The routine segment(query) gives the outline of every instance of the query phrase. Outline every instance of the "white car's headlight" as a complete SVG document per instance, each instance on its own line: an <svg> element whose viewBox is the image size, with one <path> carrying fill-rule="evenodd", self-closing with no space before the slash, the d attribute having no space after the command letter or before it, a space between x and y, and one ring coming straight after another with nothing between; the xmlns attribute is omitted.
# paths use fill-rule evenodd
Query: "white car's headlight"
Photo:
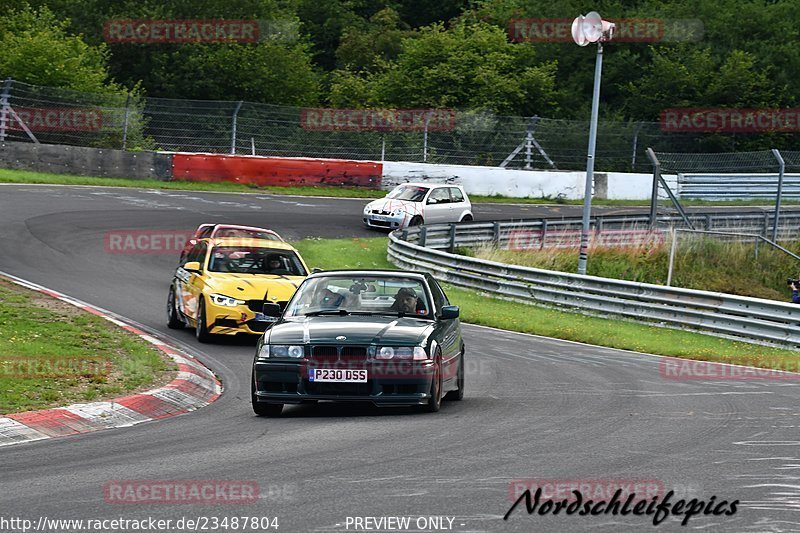
<svg viewBox="0 0 800 533"><path fill-rule="evenodd" d="M302 345L263 345L259 353L259 358L265 359L268 358L290 358L299 359L304 356L304 349Z"/></svg>
<svg viewBox="0 0 800 533"><path fill-rule="evenodd" d="M212 302L216 305L223 306L232 306L244 305L246 302L243 300L239 300L225 295L219 294L212 294L210 298Z"/></svg>
<svg viewBox="0 0 800 533"><path fill-rule="evenodd" d="M428 358L427 354L424 348L420 346L410 347L395 347L384 346L373 348L374 358L387 360L391 359L404 360L427 360Z"/></svg>

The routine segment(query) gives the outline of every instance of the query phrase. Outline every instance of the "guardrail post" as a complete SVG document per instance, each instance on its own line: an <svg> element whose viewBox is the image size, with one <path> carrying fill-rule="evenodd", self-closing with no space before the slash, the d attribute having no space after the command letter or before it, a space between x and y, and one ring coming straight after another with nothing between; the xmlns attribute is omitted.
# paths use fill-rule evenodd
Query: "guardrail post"
<svg viewBox="0 0 800 533"><path fill-rule="evenodd" d="M426 246L427 240L427 229L424 225L420 227L419 236L419 246L424 247Z"/></svg>
<svg viewBox="0 0 800 533"><path fill-rule="evenodd" d="M546 219L541 219L541 230L540 245L540 249L543 249L545 247L545 243L547 234L548 224L548 220Z"/></svg>
<svg viewBox="0 0 800 533"><path fill-rule="evenodd" d="M755 258L757 261L759 253L759 248L760 240L759 238L755 238Z"/></svg>
<svg viewBox="0 0 800 533"><path fill-rule="evenodd" d="M766 236L770 226L769 227L769 222L770 214L767 212L765 212L764 215L763 227L763 231L761 233L762 235Z"/></svg>
<svg viewBox="0 0 800 533"><path fill-rule="evenodd" d="M706 221L706 229L711 231L713 223L712 216L711 214L707 214L705 217Z"/></svg>
<svg viewBox="0 0 800 533"><path fill-rule="evenodd" d="M501 229L500 222L496 221L495 221L493 225L493 240L495 245L499 248L500 246L500 235Z"/></svg>
<svg viewBox="0 0 800 533"><path fill-rule="evenodd" d="M452 223L449 226L449 238L448 253L454 253L456 237L456 224Z"/></svg>
<svg viewBox="0 0 800 533"><path fill-rule="evenodd" d="M603 217L599 216L595 218L595 233L598 234L602 232L603 230Z"/></svg>

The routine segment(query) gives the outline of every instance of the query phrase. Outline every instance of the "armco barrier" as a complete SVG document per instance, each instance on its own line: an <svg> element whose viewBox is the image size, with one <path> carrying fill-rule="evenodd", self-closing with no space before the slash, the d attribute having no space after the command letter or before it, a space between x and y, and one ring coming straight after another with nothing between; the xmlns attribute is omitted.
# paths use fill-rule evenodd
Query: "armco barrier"
<svg viewBox="0 0 800 533"><path fill-rule="evenodd" d="M217 182L230 182L261 186L328 185L338 185L381 188L382 163L331 159L281 158L250 156L231 156L208 154L191 154L175 153L172 158L173 169L172 174L174 180Z"/></svg>
<svg viewBox="0 0 800 533"><path fill-rule="evenodd" d="M500 222L422 226L394 232L389 236L388 259L401 268L427 271L441 280L460 287L476 289L504 298L559 307L599 315L616 315L638 320L645 320L676 328L692 328L717 335L795 347L800 346L800 306L768 300L589 276L510 265L453 254L445 250L460 246L474 246L481 243L493 242L502 247L509 245L508 235L521 228L541 228L542 221ZM789 221L797 231L800 215L796 214ZM579 219L558 222L579 224Z"/></svg>

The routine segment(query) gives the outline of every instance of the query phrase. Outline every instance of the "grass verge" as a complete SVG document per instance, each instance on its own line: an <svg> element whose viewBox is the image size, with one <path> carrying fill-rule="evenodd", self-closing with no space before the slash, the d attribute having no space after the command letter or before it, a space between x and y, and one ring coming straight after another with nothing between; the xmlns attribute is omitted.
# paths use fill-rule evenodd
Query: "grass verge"
<svg viewBox="0 0 800 533"><path fill-rule="evenodd" d="M176 368L168 358L146 342L99 317L45 295L0 280L0 415L112 398L128 392L150 388L170 381Z"/></svg>
<svg viewBox="0 0 800 533"><path fill-rule="evenodd" d="M609 347L669 356L780 369L795 368L799 354L795 351L750 344L687 331L668 329L639 323L593 317L493 298L478 292L445 285L445 289L451 302L460 306L462 319L466 322L521 332ZM386 238L371 238L367 239L307 239L294 244L309 264L323 268L395 268L386 258Z"/></svg>
<svg viewBox="0 0 800 533"><path fill-rule="evenodd" d="M210 192L252 193L286 195L361 198L383 198L387 191L362 188L338 186L332 187L299 186L285 187L271 186L261 187L232 183L218 183L148 180L78 176L5 169L0 169L0 183L76 185L86 185ZM573 205L583 205L583 199L569 200L546 198L520 198L495 195L470 195L470 200L474 203L502 203L550 205L554 204ZM740 201L729 202L683 201L683 205L698 206L754 206L769 205L769 201ZM649 206L649 200L615 200L593 199L593 205L622 206ZM783 205L800 203L784 200Z"/></svg>

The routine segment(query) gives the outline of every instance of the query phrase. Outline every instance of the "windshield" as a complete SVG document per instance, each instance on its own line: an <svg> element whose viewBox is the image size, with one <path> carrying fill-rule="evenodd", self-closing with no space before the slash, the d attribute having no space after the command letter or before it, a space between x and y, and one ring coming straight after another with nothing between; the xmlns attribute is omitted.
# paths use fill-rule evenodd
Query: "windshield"
<svg viewBox="0 0 800 533"><path fill-rule="evenodd" d="M277 250L265 248L236 246L220 246L213 248L209 262L208 270L214 272L222 272L252 274L266 274L296 276L306 276L307 273L299 258L294 252L287 250Z"/></svg>
<svg viewBox="0 0 800 533"><path fill-rule="evenodd" d="M217 238L248 238L280 241L282 240L275 232L254 229L236 228L219 228L213 233L212 237Z"/></svg>
<svg viewBox="0 0 800 533"><path fill-rule="evenodd" d="M421 202L424 198L429 189L425 187L403 185L397 187L388 194L387 198L399 200L403 200L417 202Z"/></svg>
<svg viewBox="0 0 800 533"><path fill-rule="evenodd" d="M285 316L296 316L330 314L335 315L358 314L386 314L400 316L430 317L432 313L428 296L421 281L415 279L400 277L338 277L322 277L308 280L300 287L287 308Z"/></svg>

